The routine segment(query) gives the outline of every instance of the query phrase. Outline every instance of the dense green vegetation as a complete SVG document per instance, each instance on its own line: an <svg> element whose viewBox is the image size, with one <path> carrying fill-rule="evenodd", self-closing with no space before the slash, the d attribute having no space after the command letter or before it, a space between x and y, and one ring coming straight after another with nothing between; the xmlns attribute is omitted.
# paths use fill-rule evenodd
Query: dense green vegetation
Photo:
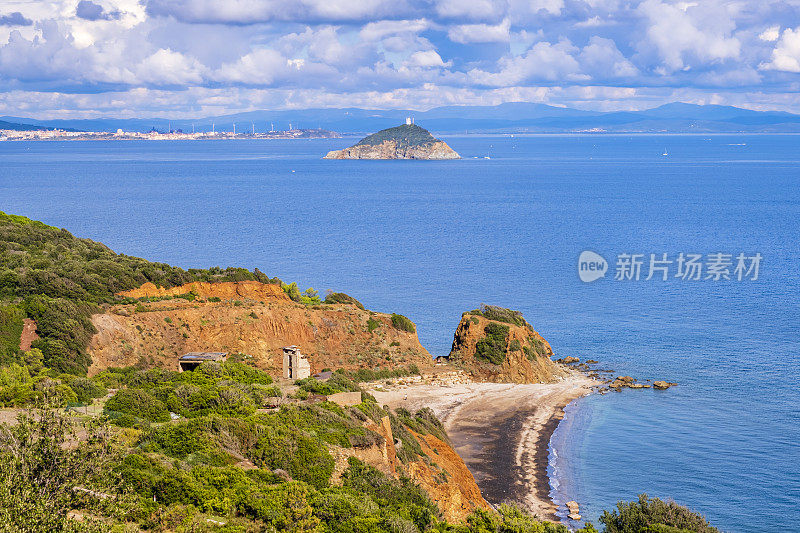
<svg viewBox="0 0 800 533"><path fill-rule="evenodd" d="M405 368L385 369L378 369L362 368L352 371L346 371L343 373L356 382L369 382L390 379L412 375L420 375L420 369L416 364L412 364Z"/></svg>
<svg viewBox="0 0 800 533"><path fill-rule="evenodd" d="M484 328L485 337L480 340L476 343L475 359L488 362L497 365L501 365L505 360L507 347L509 343L508 339L509 335L509 326L492 322Z"/></svg>
<svg viewBox="0 0 800 533"><path fill-rule="evenodd" d="M663 533L718 533L717 529L713 527L700 515L674 502L665 502L657 498L649 498L643 493L636 502L621 502L617 504L617 509L611 512L605 511L600 519L606 533L638 533L642 532Z"/></svg>
<svg viewBox="0 0 800 533"><path fill-rule="evenodd" d="M59 371L84 376L89 363L85 348L95 329L88 318L98 310L97 304L123 301L115 293L138 287L148 281L166 288L194 281L232 281L255 280L267 283L279 283L278 279L271 279L256 269L252 272L241 268L184 269L116 253L101 243L75 237L69 232L23 217L0 212L0 303L5 302L0 313L12 319L11 326L0 326L0 362L20 361L21 354L8 337L16 332L20 311L37 322L37 330L41 338L34 346L43 352L45 366Z"/></svg>
<svg viewBox="0 0 800 533"><path fill-rule="evenodd" d="M16 360L19 350L20 337L23 330L23 320L25 315L20 307L12 305L0 305L0 364L12 362Z"/></svg>
<svg viewBox="0 0 800 533"><path fill-rule="evenodd" d="M512 324L518 326L531 328L531 327L524 318L521 312L497 306L487 305L483 304L480 308L469 312L470 315L482 316L490 320Z"/></svg>
<svg viewBox="0 0 800 533"><path fill-rule="evenodd" d="M403 125L382 130L368 136L359 141L355 146L364 145L372 146L381 144L386 141L396 141L399 147L421 146L428 145L437 141L427 130L419 126L413 124L411 125Z"/></svg>
<svg viewBox="0 0 800 533"><path fill-rule="evenodd" d="M114 295L148 282L168 287L195 281L257 281L280 284L291 300L310 305L322 304L317 292L239 268L186 270L115 253L103 245L26 218L0 213L0 407L43 405L47 408L22 415L16 425L0 425L0 532L168 531L365 533L566 533L566 527L540 521L504 504L497 512L477 511L461 525L447 524L428 495L403 474L397 480L351 457L339 479L334 476L334 450L356 450L382 443L383 436L365 427L387 418L400 445L397 454L402 474L416 460L438 469L411 432L448 439L443 427L428 408L413 412L382 407L356 383L419 374L419 369L337 371L327 382L311 378L296 382L299 389L292 398L274 384L270 376L239 361L206 362L194 371L181 373L162 369L112 368L88 379L86 347L95 330L88 317L107 303L134 302ZM623 504L600 519L608 533L715 533L702 518L679 506L644 497L637 503ZM475 313L495 321L488 326L477 357L498 365L497 355L508 343L509 326L495 322L526 325L518 312L485 306ZM347 409L332 403L300 401L312 394L326 395L345 391L361 391L361 404ZM25 353L18 350L23 318L34 318L40 339ZM416 332L410 319L394 313L391 326L403 331ZM324 302L363 305L344 293L331 293ZM532 336L522 348L530 356L542 347ZM92 410L73 408L99 400ZM582 533L597 531L589 525ZM191 301L196 295L180 295Z"/></svg>
<svg viewBox="0 0 800 533"><path fill-rule="evenodd" d="M393 313L391 316L392 325L398 330L405 331L411 333L415 333L416 329L414 323L409 319L403 315Z"/></svg>
<svg viewBox="0 0 800 533"><path fill-rule="evenodd" d="M363 304L351 296L341 292L333 292L326 295L324 302L327 304L349 304L353 305L362 310L366 309Z"/></svg>
<svg viewBox="0 0 800 533"><path fill-rule="evenodd" d="M92 379L73 378L75 388L94 395L106 386L120 390L106 402L106 426L81 417L79 425L52 410L43 410L13 426L0 426L0 531L131 531L130 526L149 531L176 531L363 533L428 532L457 533L567 533L564 526L539 521L512 506L502 505L497 512L476 511L461 525L446 523L427 494L405 476L395 479L351 457L337 484L333 482L334 460L330 450L361 448L383 443L383 436L364 427L388 416L394 437L400 440L397 456L402 468L419 459L436 468L411 432L448 439L443 426L429 409L389 411L362 391L362 403L349 409L328 403L283 403L279 408L256 411L257 393L275 388L269 375L242 364L205 362L196 371L179 373L161 370L111 369ZM601 518L608 532L714 533L700 517L676 505L645 499L636 504L621 504L616 511ZM327 382L309 379L296 382L302 391L323 393L360 390L356 384L339 371ZM76 508L85 518L80 522L68 519L68 513ZM73 427L87 427L78 440ZM179 420L164 416L180 410ZM581 533L596 533L589 525Z"/></svg>

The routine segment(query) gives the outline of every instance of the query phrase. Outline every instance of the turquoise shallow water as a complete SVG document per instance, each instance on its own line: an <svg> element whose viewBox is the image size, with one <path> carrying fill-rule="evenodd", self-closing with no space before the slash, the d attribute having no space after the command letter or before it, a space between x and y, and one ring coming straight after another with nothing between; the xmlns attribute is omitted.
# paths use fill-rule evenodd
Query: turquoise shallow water
<svg viewBox="0 0 800 533"><path fill-rule="evenodd" d="M372 309L401 312L417 322L421 341L434 355L447 354L460 313L486 302L520 309L559 354L597 359L620 374L680 382L666 394L648 390L588 397L570 406L566 420L553 437L555 499L577 499L584 516L595 521L601 510L643 492L692 506L726 531L792 531L800 519L800 418L798 385L800 297L800 177L799 136L600 136L456 137L445 139L467 158L451 162L322 161L320 156L350 140L278 141L0 143L0 209L38 219L108 244L117 251L184 266L241 265L308 286L350 292ZM609 277L587 285L577 278L577 255L589 248L614 262L618 253L761 253L764 258L758 281L615 281Z"/></svg>

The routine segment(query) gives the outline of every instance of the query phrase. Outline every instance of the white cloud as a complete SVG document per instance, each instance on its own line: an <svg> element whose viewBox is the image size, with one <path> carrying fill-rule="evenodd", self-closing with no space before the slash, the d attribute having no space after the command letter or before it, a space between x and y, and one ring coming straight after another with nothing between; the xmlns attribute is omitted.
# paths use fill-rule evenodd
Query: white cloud
<svg viewBox="0 0 800 533"><path fill-rule="evenodd" d="M519 56L507 57L500 60L499 64L500 68L497 72L487 72L476 68L467 73L471 81L480 85L495 86L507 86L541 82L563 82L584 80L587 76L580 74L580 65L573 55L577 50L572 44L565 40L555 44L547 42L538 42L525 53Z"/></svg>
<svg viewBox="0 0 800 533"><path fill-rule="evenodd" d="M501 19L505 7L504 2L489 0L439 0L436 4L436 13L441 17L448 19L457 19L477 21L495 21Z"/></svg>
<svg viewBox="0 0 800 533"><path fill-rule="evenodd" d="M800 27L794 29L788 28L784 31L779 40L776 47L773 51L771 61L767 63L763 63L758 67L764 70L773 70L787 72L800 73Z"/></svg>
<svg viewBox="0 0 800 533"><path fill-rule="evenodd" d="M450 65L445 63L437 52L433 50L427 50L423 51L419 51L412 53L407 62L407 66L427 68L436 67L444 67Z"/></svg>
<svg viewBox="0 0 800 533"><path fill-rule="evenodd" d="M770 27L766 29L759 35L759 39L763 41L772 42L777 41L780 35L780 26L776 25Z"/></svg>
<svg viewBox="0 0 800 533"><path fill-rule="evenodd" d="M623 55L612 40L595 36L590 39L588 45L582 49L579 58L583 71L594 75L599 78L629 78L639 74L638 69L627 59Z"/></svg>
<svg viewBox="0 0 800 533"><path fill-rule="evenodd" d="M213 79L230 83L239 83L249 85L270 85L285 74L290 67L296 69L302 65L296 62L292 63L275 50L269 49L258 49L242 57L236 62L222 65L213 75Z"/></svg>
<svg viewBox="0 0 800 533"><path fill-rule="evenodd" d="M379 0L360 0L356 2L349 0L207 0L147 0L147 12L154 16L171 16L178 20L190 23L253 24L277 21L330 22L363 21L372 18L394 17L410 10L403 1Z"/></svg>
<svg viewBox="0 0 800 533"><path fill-rule="evenodd" d="M454 26L448 30L448 39L462 44L471 43L509 42L510 20L505 18L501 23L496 25L478 24L470 24Z"/></svg>
<svg viewBox="0 0 800 533"><path fill-rule="evenodd" d="M360 30L359 35L362 40L371 42L378 41L388 36L395 35L401 33L409 33L416 34L430 27L430 23L424 19L419 19L415 20L386 20L368 23Z"/></svg>
<svg viewBox="0 0 800 533"><path fill-rule="evenodd" d="M700 100L713 93L727 102L737 101L727 88L738 87L741 95L758 87L760 105L767 105L769 93L788 107L800 101L785 95L800 83L784 73L800 74L800 0L765 0L759 3L731 0L90 0L78 11L79 0L3 0L0 17L18 12L27 26L0 25L0 101L30 110L38 103L56 114L58 104L89 110L95 105L106 110L156 109L207 108L221 112L261 105L301 106L313 101L328 105L365 102L374 97L374 106L435 105L439 103L496 102L516 98L548 99L554 103L594 102L595 107L624 107L624 94L600 87L624 85L654 102L669 96ZM29 104L19 97L21 89L36 95ZM661 86L663 93L647 92Z"/></svg>
<svg viewBox="0 0 800 533"><path fill-rule="evenodd" d="M169 49L161 49L146 58L139 64L136 72L139 82L156 85L177 85L198 84L203 81L203 73L204 67L195 59Z"/></svg>
<svg viewBox="0 0 800 533"><path fill-rule="evenodd" d="M575 27L582 28L589 28L602 26L608 24L609 22L602 19L598 16L594 16L590 18L575 24Z"/></svg>
<svg viewBox="0 0 800 533"><path fill-rule="evenodd" d="M646 40L638 44L642 50L653 49L662 61L664 74L702 64L737 58L740 54L741 44L732 34L736 27L732 14L726 10L734 11L736 6L710 1L702 6L691 3L686 3L673 5L659 0L646 0L638 6L638 11L647 21Z"/></svg>

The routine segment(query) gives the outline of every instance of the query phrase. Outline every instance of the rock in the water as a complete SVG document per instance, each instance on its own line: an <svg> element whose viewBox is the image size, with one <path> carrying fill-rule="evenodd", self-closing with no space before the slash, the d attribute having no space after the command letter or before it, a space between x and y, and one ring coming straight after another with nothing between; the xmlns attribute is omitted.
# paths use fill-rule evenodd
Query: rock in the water
<svg viewBox="0 0 800 533"><path fill-rule="evenodd" d="M579 358L572 356L567 356L556 361L565 364L572 364L577 363L581 360Z"/></svg>
<svg viewBox="0 0 800 533"><path fill-rule="evenodd" d="M673 386L677 385L677 383L673 383L664 381L657 381L653 382L653 387L658 390L665 390Z"/></svg>
<svg viewBox="0 0 800 533"><path fill-rule="evenodd" d="M580 520L581 518L579 508L579 504L574 501L570 501L565 504L569 512L568 517L572 520Z"/></svg>
<svg viewBox="0 0 800 533"><path fill-rule="evenodd" d="M460 159L460 155L451 148L444 142L436 138L423 128L414 124L407 124L383 130L368 136L349 148L331 151L326 155L324 159L400 159L437 160Z"/></svg>
<svg viewBox="0 0 800 533"><path fill-rule="evenodd" d="M569 509L570 512L579 512L579 504L575 501L568 501L570 502L566 502L565 506Z"/></svg>

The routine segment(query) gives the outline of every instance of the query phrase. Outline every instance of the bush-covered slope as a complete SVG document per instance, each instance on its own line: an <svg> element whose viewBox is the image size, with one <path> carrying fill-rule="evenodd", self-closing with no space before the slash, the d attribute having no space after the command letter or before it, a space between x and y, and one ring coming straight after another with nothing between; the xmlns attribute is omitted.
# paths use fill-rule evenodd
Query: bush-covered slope
<svg viewBox="0 0 800 533"><path fill-rule="evenodd" d="M358 142L355 146L364 145L378 145L388 141L396 141L399 147L403 148L428 145L438 141L428 130L414 124L408 125L404 124L396 127L389 128L379 131L364 138Z"/></svg>

